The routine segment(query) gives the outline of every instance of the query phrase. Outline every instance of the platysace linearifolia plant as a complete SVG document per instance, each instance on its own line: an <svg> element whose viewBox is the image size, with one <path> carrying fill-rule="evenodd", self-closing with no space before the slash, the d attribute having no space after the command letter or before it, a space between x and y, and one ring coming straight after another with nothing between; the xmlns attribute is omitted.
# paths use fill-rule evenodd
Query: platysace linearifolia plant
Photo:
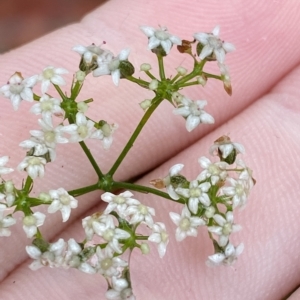
<svg viewBox="0 0 300 300"><path fill-rule="evenodd" d="M13 213L23 212L22 226L27 237L33 239L31 245L26 246L27 253L33 260L29 268L36 270L44 266L72 268L91 274L99 273L103 275L108 285L106 299L135 299L131 282L129 259L134 248L139 248L144 255L151 251L148 242L157 244L159 256L163 257L166 253L170 233L163 222L155 220L155 208L146 206L136 198L139 192L152 194L174 202L174 207L181 207L181 213L168 212L176 227L175 234L177 241L183 241L189 236L196 236L200 226L206 227L209 237L213 241L214 252L207 260L207 265L232 265L243 250L243 244L233 245L230 240L231 234L242 228L234 222L234 213L236 208L245 206L248 195L255 182L251 171L242 160L237 158L238 154L245 152L243 146L232 142L228 136L222 136L216 140L210 150L212 156L217 157L219 161L202 156L197 160L201 170L196 178L188 179L182 174L184 165L179 163L171 167L169 173L151 181L152 187L116 181L114 175L152 114L162 101L168 101L173 108L173 113L184 118L187 131L193 131L200 123L209 124L214 123L214 118L204 110L207 104L206 100L192 100L183 93L185 87L196 85L205 86L207 80L214 79L221 81L228 95L232 91L228 70L224 63L226 54L234 50L234 46L219 39L219 26L210 33L195 33L193 41L182 40L178 37L171 34L163 26L158 29L142 25L141 30L148 38L148 48L156 55L159 71L158 77L151 73L151 64L143 63L139 69L145 74L146 79L134 77L134 68L129 59L130 49L124 49L116 56L102 45L76 46L72 49L81 55L79 71L75 72L69 95L62 88L66 83L63 76L68 70L48 66L39 74L24 79L20 72L15 72L6 84L0 88L2 95L10 100L16 111L23 100L34 103L30 110L34 114L40 116L38 120L39 130L30 130L30 137L19 145L28 152L16 169L28 173L21 186L11 180L3 179L14 170L8 167L8 156L0 157L0 236L11 236L10 227L17 223ZM153 98L141 101L140 105L144 112L143 117L117 159L105 175L86 144L90 138L100 140L104 149L109 149L113 141L113 133L118 127L115 123L111 124L107 120L95 121L88 117L88 105L93 99L83 101L78 99L86 76L91 73L94 77L110 75L114 84L119 85L121 79L126 79L142 88L151 90L154 94ZM31 192L37 177L43 177L48 163L54 163L56 156L56 144L78 143L91 164L98 178L97 182L68 192L62 187L50 186L48 191L41 191L38 197L32 196ZM39 205L47 206L49 214L61 211L62 222L67 222L73 210L77 208L81 195L97 190L104 190L101 199L107 203L106 209L86 217L82 220L84 238L80 241L59 239L51 243L44 238L41 227L46 221L46 215L38 211ZM194 64L193 70L189 71L182 66L177 66L177 74L167 77L164 62L175 44L181 54L190 57ZM220 70L219 74L211 74L204 70L205 64L216 61ZM139 234L139 225L148 228L148 235ZM54 86L58 94L54 96L49 93L50 84Z"/></svg>

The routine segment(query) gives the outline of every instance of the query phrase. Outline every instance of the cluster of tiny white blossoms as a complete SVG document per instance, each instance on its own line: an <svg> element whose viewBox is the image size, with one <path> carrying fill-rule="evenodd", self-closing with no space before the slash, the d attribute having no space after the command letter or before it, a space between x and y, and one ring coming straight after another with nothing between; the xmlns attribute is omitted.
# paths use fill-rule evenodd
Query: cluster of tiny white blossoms
<svg viewBox="0 0 300 300"><path fill-rule="evenodd" d="M255 182L251 171L242 160L236 160L237 154L245 152L243 146L237 143L232 143L228 137L224 136L216 140L210 151L212 155L219 157L220 162L214 162L206 157L200 157L199 163L203 170L195 179L189 181L181 174L184 164L177 164L171 168L168 175L162 179L156 179L150 182L155 188L143 186L128 182L114 181L114 175L153 112L165 100L171 104L174 114L184 117L187 131L192 131L201 124L214 124L214 118L203 109L209 101L203 100L192 100L182 92L185 87L195 85L204 87L208 79L216 79L222 82L226 92L231 95L232 91L230 76L225 61L226 53L234 51L234 46L221 40L219 36L219 26L215 27L212 33L194 33L192 43L169 33L166 27L155 28L148 26L140 26L141 31L148 37L148 49L156 55L160 73L156 77L151 71L151 64L141 63L140 70L148 78L134 77L135 69L129 60L130 48L123 48L118 55L100 45L92 44L88 46L78 45L72 49L80 55L79 71L74 72L70 94L62 90L67 83L63 76L69 72L61 67L47 66L41 73L24 78L20 72L15 72L4 86L0 87L0 94L10 100L14 110L18 110L23 100L33 103L29 111L38 117L38 129L29 130L30 137L20 143L20 147L26 150L26 156L16 167L19 172L25 171L26 177L19 189L12 179L3 179L14 170L6 166L9 156L0 156L0 236L11 236L11 226L18 222L12 215L16 212L23 212L22 224L26 237L33 240L31 245L26 246L27 253L33 260L29 268L36 270L44 266L66 268L74 268L89 274L102 274L108 285L106 299L116 300L135 299L130 278L130 268L129 259L134 248L139 248L143 254L148 254L150 250L149 242L154 243L161 258L166 254L169 236L164 222L154 222L155 210L136 199L131 191L153 194L183 206L181 213L169 212L170 217L177 227L175 234L177 241L183 241L188 236L197 236L198 227L206 225L210 238L213 242L215 253L208 257L208 265L231 265L243 251L243 243L235 247L230 240L230 234L242 229L240 225L234 223L234 209L245 206L249 193ZM114 131L119 127L115 124L110 124L104 120L92 120L88 115L88 108L93 99L78 99L86 77L90 74L96 77L110 75L115 86L119 86L121 78L153 92L154 98L142 101L140 105L144 112L142 119L108 172L104 173L87 145L88 139L96 139L101 141L103 148L108 150L112 144ZM40 192L37 197L31 194L33 188L44 176L47 164L54 162L57 155L57 144L78 143L91 164L98 178L96 183L69 191L61 187ZM81 241L59 239L55 242L47 242L43 236L41 227L46 222L46 215L38 210L39 206L46 205L48 214L60 212L64 223L70 219L72 211L79 206L77 197L96 190L104 191L100 199L108 204L103 211L93 213L82 220L84 236ZM177 73L168 77L164 68L164 60L175 44L180 53L190 56L194 63L194 69L190 71L180 65L176 68ZM205 63L217 62L220 74L211 74L204 71ZM144 226L149 235L142 234L138 231L139 226ZM168 193L160 191L164 187ZM58 94L53 96L52 89ZM115 194L115 190L121 191Z"/></svg>
<svg viewBox="0 0 300 300"><path fill-rule="evenodd" d="M233 246L229 240L230 234L240 230L241 226L234 223L234 217L233 212L236 208L245 206L249 193L255 182L252 176L252 172L245 164L242 160L236 160L237 153L244 153L244 147L240 144L231 142L229 137L224 136L216 140L209 153L220 157L220 162L213 162L208 158L204 156L200 157L198 161L203 170L194 180L188 181L184 176L180 174L184 166L183 164L176 164L169 170L169 174L165 178L152 181L153 185L158 188L166 187L168 193L171 198L184 204L181 214L170 212L170 217L177 227L176 232L176 237L177 241L182 241L188 236L197 236L197 230L199 226L205 225L213 242L216 253L208 257L207 264L211 266L223 264L228 265L234 263L238 256L243 251L244 245Z"/></svg>
<svg viewBox="0 0 300 300"><path fill-rule="evenodd" d="M144 254L149 253L150 249L146 241L148 240L157 244L160 257L164 256L168 242L168 236L165 225L160 222L155 223L153 220L155 213L154 209L146 206L136 199L133 198L133 193L126 191L117 195L107 192L101 195L101 199L109 204L102 213L96 213L83 219L82 224L85 234L84 243L77 243L73 238L66 242L62 238L54 243L47 243L43 240L35 239L34 245L25 247L28 254L34 260L30 266L33 271L45 266L69 268L76 268L84 273L94 274L98 273L104 276L110 287L106 294L107 299L119 299L115 296L121 294L128 296L134 297L128 279L125 275L129 264L122 256L126 255L130 257L132 249L132 245L139 247ZM143 223L150 231L150 236L143 236L135 233L136 228ZM49 191L50 196L57 198L58 191ZM137 241L141 241L140 245ZM115 224L119 222L118 226ZM65 195L61 190L60 192Z"/></svg>

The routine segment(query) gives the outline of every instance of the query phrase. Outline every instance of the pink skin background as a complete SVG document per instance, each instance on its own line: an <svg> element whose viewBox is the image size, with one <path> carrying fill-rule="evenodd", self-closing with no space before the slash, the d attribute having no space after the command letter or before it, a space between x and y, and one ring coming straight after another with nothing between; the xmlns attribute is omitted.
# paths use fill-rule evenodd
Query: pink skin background
<svg viewBox="0 0 300 300"><path fill-rule="evenodd" d="M138 29L138 25L167 26L171 33L190 40L195 32L210 32L218 23L221 27L221 38L236 45L237 50L227 56L226 61L232 76L233 96L227 96L220 82L210 80L204 90L200 87L187 89L185 92L191 99L208 99L207 112L213 115L216 121L213 126L203 125L188 134L183 119L173 115L170 103L163 103L146 126L116 176L120 181L140 176L138 183L148 185L150 180L164 176L175 162L185 164L183 174L192 179L201 172L197 159L208 154L208 147L219 137L226 134L246 147L246 154L243 158L252 169L257 183L252 192L246 209L236 212L236 223L243 225L243 231L234 234L234 243L245 242L245 251L233 267L208 268L205 264L206 257L214 252L205 228L200 228L198 238L189 238L178 244L174 238L175 226L168 217L168 211L180 212L182 207L150 195L137 195L135 197L156 208L156 221L165 221L170 237L166 258L160 260L154 246L147 257L134 250L131 269L134 292L139 300L223 299L281 299L297 287L300 279L299 199L300 105L300 70L298 66L300 60L299 1L244 1L240 0L184 1L113 0L107 2L83 19L81 23L68 26L0 57L1 72L0 81L3 85L15 71L21 71L24 77L39 73L48 65L67 68L70 72L67 78L69 83L78 66L79 55L69 50L75 45L107 42L106 47L117 53L127 46L131 48L130 60L136 67L136 76L143 76L138 66L146 61L155 67L155 57L146 49L147 39ZM104 299L105 282L100 275L92 276L73 270L63 270L44 268L34 273L27 267L30 262L24 248L31 242L24 236L20 215L10 238L1 238L0 257L0 299ZM120 124L111 151L105 151L92 141L89 145L105 173L120 152L143 114L138 103L154 94L123 80L116 89L108 76L104 78L88 78L80 99L95 98L88 113L93 118ZM96 178L84 155L76 145L58 146L57 163L47 166L45 180L36 180L36 193L62 187L72 189L96 182ZM25 154L18 146L19 142L29 137L29 129L38 129L37 118L28 113L29 105L24 101L16 114L8 100L1 101L0 128L1 138L0 153L11 157L10 166L16 166ZM60 213L48 216L41 230L52 242L61 237L83 239L82 218L105 208L97 192L79 199L79 205L67 223L61 223ZM188 56L177 54L175 46L166 62L167 74L174 74L177 66L191 64ZM290 299L300 299L296 292Z"/></svg>

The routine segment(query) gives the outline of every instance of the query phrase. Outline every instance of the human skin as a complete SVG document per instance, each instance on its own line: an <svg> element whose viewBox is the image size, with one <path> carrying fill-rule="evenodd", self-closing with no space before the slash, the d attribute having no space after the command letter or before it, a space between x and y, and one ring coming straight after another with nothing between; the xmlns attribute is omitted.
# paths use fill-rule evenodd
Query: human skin
<svg viewBox="0 0 300 300"><path fill-rule="evenodd" d="M147 38L138 30L138 25L167 26L171 33L190 40L195 32L210 32L217 23L221 26L221 38L234 44L238 50L226 56L232 79L233 96L227 96L220 82L211 80L205 88L197 87L183 92L191 99L208 99L206 111L215 117L215 125L201 125L191 133L186 132L183 118L173 115L171 104L165 103L159 107L139 137L116 175L118 181L139 177L138 183L148 185L150 180L165 176L171 166L177 163L185 164L183 174L191 180L201 172L197 159L208 154L208 147L220 136L229 134L233 141L242 143L246 149L245 161L254 171L253 175L257 182L245 210L236 212L236 223L243 225L243 231L234 234L235 243L244 242L245 250L233 267L208 268L205 264L206 257L214 252L205 228L200 228L197 239L189 237L179 244L174 239L175 226L167 215L169 211L180 212L183 206L154 196L135 193L135 197L156 209L155 220L165 222L171 238L164 260L159 258L154 247L148 257L135 250L131 259L131 273L134 292L137 298L145 300L182 299L281 299L297 288L300 276L299 259L300 238L299 206L300 124L300 69L298 65L300 60L299 1L245 1L241 0L205 1L156 1L112 0L104 4L77 24L64 28L0 57L1 72L0 81L3 85L15 71L21 71L24 77L39 73L48 65L67 68L71 73L67 76L69 84L79 61L79 55L70 51L74 45L107 42L106 47L117 53L124 48L131 47L129 59L136 67L136 75L140 77L139 64L148 62L155 66L155 56L146 50ZM82 273L76 270L64 270L45 268L33 272L28 268L29 260L24 248L31 243L23 233L20 214L9 238L1 238L0 259L0 299L103 299L106 288L103 278ZM120 124L110 151L100 150L96 142L90 145L104 172L108 170L121 150L143 114L138 103L153 94L122 79L118 88L113 87L110 77L104 78L88 78L81 96L82 100L92 97L94 101L88 115L96 119L102 119ZM58 147L58 160L47 166L45 180L37 180L37 192L62 187L72 189L94 183L96 177L79 147L73 144ZM16 145L28 138L30 129L37 129L36 117L28 113L29 105L24 101L16 114L8 100L1 98L0 127L1 138L0 154L12 157L9 166L17 165L26 153ZM78 199L79 207L73 211L68 223L61 223L61 214L48 215L41 231L52 241L62 238L84 239L80 219L105 208L97 192ZM188 56L176 54L175 46L166 60L167 73L174 74L176 66L189 62ZM300 293L292 295L291 299L300 299Z"/></svg>

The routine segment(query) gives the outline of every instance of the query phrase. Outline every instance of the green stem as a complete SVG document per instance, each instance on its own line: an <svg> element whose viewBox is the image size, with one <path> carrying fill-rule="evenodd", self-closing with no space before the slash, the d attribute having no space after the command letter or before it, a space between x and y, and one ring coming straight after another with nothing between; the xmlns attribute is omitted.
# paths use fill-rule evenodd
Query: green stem
<svg viewBox="0 0 300 300"><path fill-rule="evenodd" d="M96 190L99 189L98 183L88 186L73 190L69 191L68 190L68 194L74 197L77 197L85 194Z"/></svg>
<svg viewBox="0 0 300 300"><path fill-rule="evenodd" d="M179 80L176 83L176 84L181 86L181 85L197 76L201 75L202 73L203 68L206 62L206 60L204 60L199 63L196 63L192 72L183 77Z"/></svg>
<svg viewBox="0 0 300 300"><path fill-rule="evenodd" d="M125 78L132 82L136 83L140 86L147 89L149 88L149 82L136 78L132 76L128 76Z"/></svg>
<svg viewBox="0 0 300 300"><path fill-rule="evenodd" d="M201 84L197 81L193 81L188 83L182 84L180 86L181 88L189 86L199 85Z"/></svg>
<svg viewBox="0 0 300 300"><path fill-rule="evenodd" d="M163 100L164 99L158 96L155 96L151 102L152 102L152 104L145 113L143 117L127 143L119 156L112 167L107 174L111 176L111 178L120 165L132 146L141 131L154 111Z"/></svg>
<svg viewBox="0 0 300 300"><path fill-rule="evenodd" d="M181 76L178 72L174 77L170 82L170 83L174 83L180 76L181 78Z"/></svg>
<svg viewBox="0 0 300 300"><path fill-rule="evenodd" d="M94 158L90 151L86 145L82 140L81 142L79 142L80 145L83 150L88 158L93 167L95 171L98 176L98 178L103 178L103 174Z"/></svg>
<svg viewBox="0 0 300 300"><path fill-rule="evenodd" d="M149 236L136 236L135 239L138 240L148 240Z"/></svg>
<svg viewBox="0 0 300 300"><path fill-rule="evenodd" d="M155 76L150 73L152 72L146 71L145 72L151 79L155 79L156 81L156 77Z"/></svg>
<svg viewBox="0 0 300 300"><path fill-rule="evenodd" d="M142 193L150 193L172 201L178 203L184 204L185 202L184 200L178 199L180 200L175 200L171 198L168 194L159 190L149 187L139 185L125 182L113 182L112 187L120 189L120 188L123 189L136 191Z"/></svg>
<svg viewBox="0 0 300 300"><path fill-rule="evenodd" d="M23 190L27 193L29 193L32 187L33 181L31 177L29 176L27 176L25 184Z"/></svg>
<svg viewBox="0 0 300 300"><path fill-rule="evenodd" d="M71 96L70 98L75 101L75 100L80 92L83 85L83 82L76 81L75 85L72 87L71 92Z"/></svg>
<svg viewBox="0 0 300 300"><path fill-rule="evenodd" d="M62 100L66 100L67 98L62 91L58 85L53 84L53 85L59 94L61 96Z"/></svg>
<svg viewBox="0 0 300 300"><path fill-rule="evenodd" d="M208 78L212 78L220 80L222 80L221 76L208 73L204 72L202 74L206 76Z"/></svg>
<svg viewBox="0 0 300 300"><path fill-rule="evenodd" d="M164 68L163 57L161 55L157 55L159 67L159 71L160 77L161 80L165 80L166 76L165 78L165 72Z"/></svg>

